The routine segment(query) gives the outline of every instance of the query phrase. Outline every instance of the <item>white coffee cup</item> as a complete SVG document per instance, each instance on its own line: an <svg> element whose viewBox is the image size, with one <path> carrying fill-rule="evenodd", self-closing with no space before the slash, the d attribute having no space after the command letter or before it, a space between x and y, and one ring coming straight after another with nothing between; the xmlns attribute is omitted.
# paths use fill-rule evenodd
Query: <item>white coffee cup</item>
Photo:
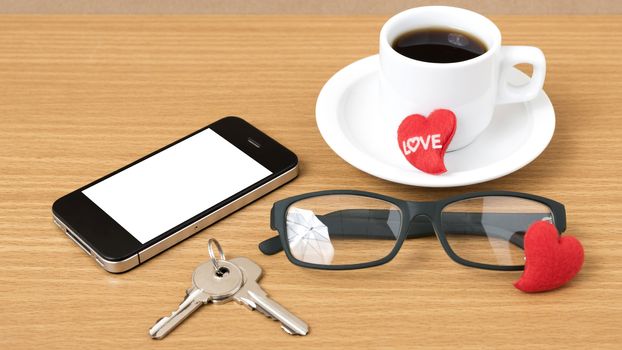
<svg viewBox="0 0 622 350"><path fill-rule="evenodd" d="M543 86L546 69L545 57L539 48L528 46L501 46L501 33L494 23L480 14L460 8L441 6L427 6L409 9L390 18L384 25L380 33L380 78L381 118L386 119L389 128L396 131L399 125L404 118L412 114L420 114L426 116L434 110L442 108L453 111L457 120L457 129L447 151L460 149L471 143L490 123L496 105L528 101L536 97ZM399 53L391 46L400 35L413 30L426 28L452 28L469 34L479 39L486 45L487 51L480 56L464 61L452 63L433 63L414 60ZM511 85L507 79L508 74L515 64L525 63L533 65L533 75L527 84L519 86Z"/></svg>

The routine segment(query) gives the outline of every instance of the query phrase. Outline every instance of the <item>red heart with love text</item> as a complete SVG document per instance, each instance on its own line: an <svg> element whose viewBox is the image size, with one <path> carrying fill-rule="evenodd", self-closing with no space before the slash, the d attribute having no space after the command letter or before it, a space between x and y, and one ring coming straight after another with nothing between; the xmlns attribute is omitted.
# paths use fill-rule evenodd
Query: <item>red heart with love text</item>
<svg viewBox="0 0 622 350"><path fill-rule="evenodd" d="M545 221L538 221L530 226L525 235L524 240L525 264L524 272L519 280L514 283L515 287L524 292L540 292L552 290L560 287L572 279L581 269L584 259L584 251L582 245L574 236L560 236L554 225Z"/></svg>
<svg viewBox="0 0 622 350"><path fill-rule="evenodd" d="M444 156L456 130L456 119L455 115L452 111L445 109L437 109L430 114L427 118L419 114L410 115L403 120L398 129L397 137L400 149L406 158L413 166L422 171L427 173L437 175L447 172L444 162Z"/></svg>

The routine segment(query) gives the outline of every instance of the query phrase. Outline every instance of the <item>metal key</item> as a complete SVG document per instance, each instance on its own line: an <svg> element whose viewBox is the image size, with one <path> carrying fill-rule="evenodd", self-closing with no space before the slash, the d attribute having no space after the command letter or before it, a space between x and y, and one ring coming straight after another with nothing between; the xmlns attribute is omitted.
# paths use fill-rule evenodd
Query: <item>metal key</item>
<svg viewBox="0 0 622 350"><path fill-rule="evenodd" d="M221 260L216 260L209 244L211 260L201 264L196 268L193 274L192 280L193 286L186 291L186 296L177 309L169 316L161 318L153 325L149 331L150 336L155 339L161 339L167 335L189 316L201 306L210 302L217 303L224 303L231 300L232 296L241 288L244 282L242 271L237 265L228 261L224 260L224 255L219 245L218 246L221 256Z"/></svg>
<svg viewBox="0 0 622 350"><path fill-rule="evenodd" d="M262 271L261 267L251 260L244 257L240 257L229 260L242 270L244 281L243 286L233 295L233 299L238 303L246 306L250 309L259 311L268 317L280 322L283 330L288 333L294 335L306 335L309 330L308 325L303 321L291 313L282 306L270 298L264 290L259 286L258 282L262 275Z"/></svg>

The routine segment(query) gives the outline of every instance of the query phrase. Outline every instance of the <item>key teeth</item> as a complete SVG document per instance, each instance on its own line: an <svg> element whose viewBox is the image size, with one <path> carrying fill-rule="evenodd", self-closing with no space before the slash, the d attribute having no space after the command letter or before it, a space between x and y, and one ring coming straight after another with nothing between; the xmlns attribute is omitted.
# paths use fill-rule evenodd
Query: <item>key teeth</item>
<svg viewBox="0 0 622 350"><path fill-rule="evenodd" d="M296 333L289 328L287 327L283 324L281 324L281 328L287 333L291 335L297 335L297 333Z"/></svg>
<svg viewBox="0 0 622 350"><path fill-rule="evenodd" d="M278 321L278 319L277 319L272 315L258 305L256 305L255 310L259 311L261 313L266 316L266 317L275 321Z"/></svg>
<svg viewBox="0 0 622 350"><path fill-rule="evenodd" d="M258 311L264 315L268 318L274 321L280 322L280 325L283 330L290 335L299 335L299 334L291 329L281 322L276 318L267 312L262 308L261 308L258 304L254 310Z"/></svg>

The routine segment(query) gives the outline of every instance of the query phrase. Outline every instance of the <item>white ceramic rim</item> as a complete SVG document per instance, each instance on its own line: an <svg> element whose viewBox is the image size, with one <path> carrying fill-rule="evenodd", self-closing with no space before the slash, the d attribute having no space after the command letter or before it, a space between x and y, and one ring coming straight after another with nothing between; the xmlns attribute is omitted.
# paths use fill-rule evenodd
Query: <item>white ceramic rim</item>
<svg viewBox="0 0 622 350"><path fill-rule="evenodd" d="M378 55L373 55L359 60L345 67L333 75L326 83L320 92L316 104L316 121L320 132L325 141L337 155L353 166L367 173L386 180L407 185L426 187L449 187L469 185L493 180L514 172L528 164L536 158L545 150L553 136L555 127L555 114L551 101L543 90L535 99L524 103L528 112L533 114L535 109L539 110L538 115L533 117L533 123L531 133L523 146L517 149L508 157L502 160L483 167L471 170L435 175L426 174L413 168L412 171L391 171L393 167L375 158L355 147L343 132L338 113L340 108L341 98L351 85L356 83L366 76L379 70L379 62Z"/></svg>
<svg viewBox="0 0 622 350"><path fill-rule="evenodd" d="M501 33L497 26L488 18L476 12L461 8L448 6L422 6L409 9L396 14L386 21L380 31L380 46L386 46L387 50L394 56L398 57L404 64L418 66L422 66L429 69L459 69L465 66L476 64L481 61L486 60L497 52L501 46L502 38ZM389 33L397 23L407 20L411 17L424 14L426 12L432 12L435 11L447 11L456 12L469 17L475 18L487 27L493 37L491 41L485 39L478 36L479 39L486 42L487 50L484 54L468 60L448 63L442 63L428 62L417 60L404 56L396 51L392 46L393 43L388 40ZM468 33L472 33L469 29L456 26L456 28ZM413 26L413 29L418 27Z"/></svg>

